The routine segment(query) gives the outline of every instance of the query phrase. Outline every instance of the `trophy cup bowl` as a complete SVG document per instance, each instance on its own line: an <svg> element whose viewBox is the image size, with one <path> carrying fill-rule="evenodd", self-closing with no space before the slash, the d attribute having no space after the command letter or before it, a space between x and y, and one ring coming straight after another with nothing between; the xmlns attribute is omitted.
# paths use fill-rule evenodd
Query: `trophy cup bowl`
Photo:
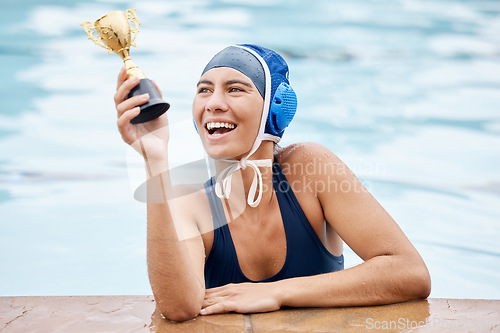
<svg viewBox="0 0 500 333"><path fill-rule="evenodd" d="M136 46L134 42L138 32L138 27L140 23L137 18L135 13L135 9L128 9L124 12L120 11L115 11L107 14L97 19L93 25L88 21L81 24L85 30L89 39L93 40L96 44L108 50L108 54L114 52L120 56L124 62L127 70L127 78L134 77L138 77L140 80L137 86L132 89L128 95L128 98L146 93L148 93L150 97L148 101L140 106L140 114L131 120L131 123L135 124L147 122L156 119L168 110L170 105L161 99L160 95L152 81L146 77L142 71L133 63L130 57L130 46ZM134 24L134 28L130 27L129 20ZM98 36L94 36L95 29Z"/></svg>

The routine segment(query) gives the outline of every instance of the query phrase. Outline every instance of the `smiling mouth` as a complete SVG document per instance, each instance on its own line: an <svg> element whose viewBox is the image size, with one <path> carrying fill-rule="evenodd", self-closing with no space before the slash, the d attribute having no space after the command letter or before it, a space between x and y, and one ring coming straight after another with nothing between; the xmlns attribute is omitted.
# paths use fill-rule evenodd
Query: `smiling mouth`
<svg viewBox="0 0 500 333"><path fill-rule="evenodd" d="M210 122L205 125L205 126L210 136L216 136L224 134L230 132L236 128L237 126L234 124L222 122Z"/></svg>

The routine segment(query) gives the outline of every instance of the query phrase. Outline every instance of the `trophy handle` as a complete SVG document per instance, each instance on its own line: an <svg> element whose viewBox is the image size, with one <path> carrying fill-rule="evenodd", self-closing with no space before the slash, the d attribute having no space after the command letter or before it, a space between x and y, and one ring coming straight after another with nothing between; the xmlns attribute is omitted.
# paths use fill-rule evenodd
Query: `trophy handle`
<svg viewBox="0 0 500 333"><path fill-rule="evenodd" d="M132 39L131 42L131 46L136 46L135 42L134 42L136 37L139 30L139 28L140 22L139 22L135 13L135 8L131 9L127 9L125 12L127 15L127 19L130 19L134 24L134 28L131 28L131 33L133 33Z"/></svg>
<svg viewBox="0 0 500 333"><path fill-rule="evenodd" d="M97 37L93 35L95 27L91 22L87 21L85 22L80 24L84 29L88 37L88 39L90 39L96 43L94 44L96 44L106 49L107 49L108 53L110 54L114 51L108 46L101 43L102 39L102 37L98 36Z"/></svg>

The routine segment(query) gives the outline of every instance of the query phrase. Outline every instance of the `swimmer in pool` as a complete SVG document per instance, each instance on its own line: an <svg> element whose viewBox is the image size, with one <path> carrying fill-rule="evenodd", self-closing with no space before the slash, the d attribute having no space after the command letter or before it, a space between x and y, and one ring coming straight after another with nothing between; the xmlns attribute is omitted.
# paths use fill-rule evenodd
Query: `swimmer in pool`
<svg viewBox="0 0 500 333"><path fill-rule="evenodd" d="M148 176L148 188L160 190L165 200L147 205L147 255L149 278L159 311L169 320L184 321L202 315L228 312L249 313L274 311L284 307L337 307L387 304L426 298L430 292L430 277L423 260L396 223L341 160L325 147L315 143L297 143L283 148L277 145L296 111L297 100L289 81L287 64L279 54L260 46L245 44L228 47L216 54L204 69L197 85L192 108L194 123L206 152L215 162L217 174L205 183L187 190L184 197L171 194L180 190L170 185L167 154L168 132L167 113L148 123L134 125L129 122L139 114L139 106L148 100L148 96L137 96L127 99L128 92L139 82L135 78L127 79L124 68L119 74L115 101L118 118L117 122L121 137L144 157ZM365 261L361 264L345 270L342 252L343 241Z"/></svg>

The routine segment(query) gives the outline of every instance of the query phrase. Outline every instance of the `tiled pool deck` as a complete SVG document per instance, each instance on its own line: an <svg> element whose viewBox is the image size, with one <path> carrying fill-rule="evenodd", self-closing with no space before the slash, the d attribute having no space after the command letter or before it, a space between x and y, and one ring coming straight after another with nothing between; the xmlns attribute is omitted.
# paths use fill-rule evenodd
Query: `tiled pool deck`
<svg viewBox="0 0 500 333"><path fill-rule="evenodd" d="M382 306L346 308L283 309L277 312L244 315L235 313L209 316L200 316L190 322L174 323L164 319L155 310L155 304L152 296L34 296L32 297L0 297L0 332L9 332L358 332L362 331L377 332L500 332L500 300L450 299L430 299L413 302Z"/></svg>

